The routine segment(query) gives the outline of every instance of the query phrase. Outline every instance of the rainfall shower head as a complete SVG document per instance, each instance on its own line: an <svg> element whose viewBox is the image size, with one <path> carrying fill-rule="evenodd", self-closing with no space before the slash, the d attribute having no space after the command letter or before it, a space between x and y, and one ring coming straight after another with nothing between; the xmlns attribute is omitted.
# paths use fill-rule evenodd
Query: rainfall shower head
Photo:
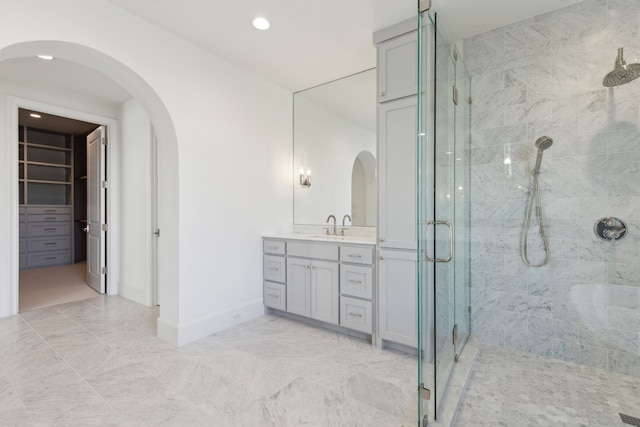
<svg viewBox="0 0 640 427"><path fill-rule="evenodd" d="M541 163L542 159L543 151L549 148L553 144L553 140L547 136L542 136L536 140L535 145L538 150L535 167L534 166L533 173L538 175L540 172Z"/></svg>
<svg viewBox="0 0 640 427"><path fill-rule="evenodd" d="M635 63L627 65L623 58L623 48L619 48L616 60L614 64L614 70L608 73L603 80L603 85L606 87L615 87L632 81L640 76L640 64Z"/></svg>

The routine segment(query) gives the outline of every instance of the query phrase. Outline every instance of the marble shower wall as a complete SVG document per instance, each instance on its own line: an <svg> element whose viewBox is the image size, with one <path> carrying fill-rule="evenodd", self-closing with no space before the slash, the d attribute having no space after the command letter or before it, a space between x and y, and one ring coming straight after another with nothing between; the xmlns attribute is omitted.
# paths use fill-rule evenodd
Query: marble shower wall
<svg viewBox="0 0 640 427"><path fill-rule="evenodd" d="M472 79L471 209L472 225L472 331L493 344L640 377L640 267L639 260L640 224L640 131L639 127L640 79L612 89L601 86L604 75L612 70L618 47L624 47L627 63L640 62L640 0L588 0L464 40L464 57ZM551 251L551 263L541 268L526 267L520 256L521 231L536 152L534 141L544 134L554 139L553 146L544 152L540 181L545 223ZM628 235L614 245L597 239L593 231L594 221L606 216L616 216L627 222ZM536 263L544 258L538 234L532 232L531 259Z"/></svg>

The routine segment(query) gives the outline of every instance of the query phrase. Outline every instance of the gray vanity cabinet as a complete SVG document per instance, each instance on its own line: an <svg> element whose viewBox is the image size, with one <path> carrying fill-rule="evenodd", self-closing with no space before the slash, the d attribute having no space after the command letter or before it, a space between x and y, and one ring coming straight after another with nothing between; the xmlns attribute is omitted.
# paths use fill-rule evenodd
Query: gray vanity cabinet
<svg viewBox="0 0 640 427"><path fill-rule="evenodd" d="M269 240L265 239L263 242L263 279L263 296L265 306L276 309L282 310L286 310L286 245L285 241L277 240Z"/></svg>
<svg viewBox="0 0 640 427"><path fill-rule="evenodd" d="M378 213L378 241L377 280L378 286L377 335L384 347L386 341L416 348L417 340L417 317L416 313L417 277L416 273L417 245L416 187L417 119L417 33L415 20L410 20L374 34L378 57Z"/></svg>
<svg viewBox="0 0 640 427"><path fill-rule="evenodd" d="M417 32L414 31L409 33L400 35L392 38L378 45L378 58L377 62L378 78L378 102L381 103L417 94L417 53L418 49L417 42Z"/></svg>
<svg viewBox="0 0 640 427"><path fill-rule="evenodd" d="M336 245L308 242L288 242L287 271L287 311L291 313L333 324L339 324L339 288L338 249Z"/></svg>
<svg viewBox="0 0 640 427"><path fill-rule="evenodd" d="M375 246L371 244L330 242L324 241L291 239L281 240L264 238L264 306L322 322L369 334L374 336L374 299L375 275L374 260Z"/></svg>

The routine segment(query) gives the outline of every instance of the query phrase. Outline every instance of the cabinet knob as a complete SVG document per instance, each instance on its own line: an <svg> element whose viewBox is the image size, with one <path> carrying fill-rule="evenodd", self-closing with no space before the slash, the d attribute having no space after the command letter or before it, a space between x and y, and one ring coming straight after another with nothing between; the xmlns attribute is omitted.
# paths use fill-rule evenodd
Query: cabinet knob
<svg viewBox="0 0 640 427"><path fill-rule="evenodd" d="M378 259L380 260L384 260L384 257L383 256L379 256Z"/></svg>
<svg viewBox="0 0 640 427"><path fill-rule="evenodd" d="M384 242L385 240L385 238L384 237L380 237L379 240L379 242Z"/></svg>
<svg viewBox="0 0 640 427"><path fill-rule="evenodd" d="M381 96L379 97L384 97L385 96L385 92L384 91L380 91L379 95Z"/></svg>

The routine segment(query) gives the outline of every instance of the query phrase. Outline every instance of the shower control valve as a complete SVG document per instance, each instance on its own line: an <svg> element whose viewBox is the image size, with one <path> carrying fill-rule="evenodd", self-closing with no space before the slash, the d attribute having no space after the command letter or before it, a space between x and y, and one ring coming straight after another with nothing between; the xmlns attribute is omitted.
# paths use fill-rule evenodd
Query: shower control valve
<svg viewBox="0 0 640 427"><path fill-rule="evenodd" d="M600 238L604 240L617 240L621 238L625 235L627 231L627 227L625 223L618 218L614 217L605 217L598 220L594 225L594 231L596 235Z"/></svg>

